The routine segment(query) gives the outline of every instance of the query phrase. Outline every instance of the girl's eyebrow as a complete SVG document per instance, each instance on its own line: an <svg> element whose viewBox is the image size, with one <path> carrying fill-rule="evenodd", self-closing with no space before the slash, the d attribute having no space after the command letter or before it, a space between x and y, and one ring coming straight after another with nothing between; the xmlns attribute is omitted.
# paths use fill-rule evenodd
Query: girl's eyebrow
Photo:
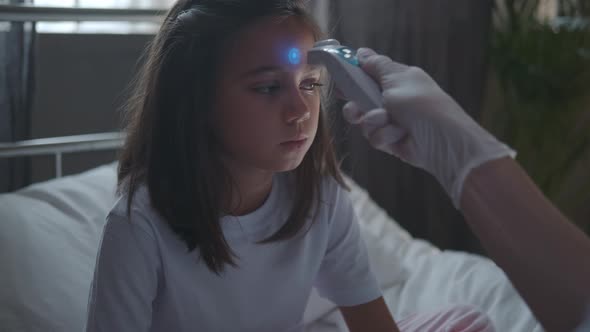
<svg viewBox="0 0 590 332"><path fill-rule="evenodd" d="M265 66L261 66L256 68L252 70L247 71L240 76L241 78L245 78L262 74L270 73L285 72L285 68L280 66L267 65ZM321 71L321 67L314 65L308 65L303 65L303 70L307 72L312 72Z"/></svg>
<svg viewBox="0 0 590 332"><path fill-rule="evenodd" d="M245 78L262 74L280 72L284 70L279 66L262 66L246 72L241 75L240 74L241 78Z"/></svg>

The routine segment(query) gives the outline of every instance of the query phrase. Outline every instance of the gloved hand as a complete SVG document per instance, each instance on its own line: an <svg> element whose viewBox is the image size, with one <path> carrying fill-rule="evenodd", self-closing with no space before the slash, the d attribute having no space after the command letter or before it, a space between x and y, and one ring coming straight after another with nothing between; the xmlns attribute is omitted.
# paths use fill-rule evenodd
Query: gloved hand
<svg viewBox="0 0 590 332"><path fill-rule="evenodd" d="M355 102L348 102L343 109L344 116L350 123L359 125L364 135L375 148L396 156L412 165L419 167L434 175L450 196L455 207L459 209L463 183L472 169L488 161L508 156L514 158L516 153L481 127L421 69L393 62L390 58L380 55L369 49L364 48L357 51L361 67L382 87L384 108L372 110L361 110Z"/></svg>

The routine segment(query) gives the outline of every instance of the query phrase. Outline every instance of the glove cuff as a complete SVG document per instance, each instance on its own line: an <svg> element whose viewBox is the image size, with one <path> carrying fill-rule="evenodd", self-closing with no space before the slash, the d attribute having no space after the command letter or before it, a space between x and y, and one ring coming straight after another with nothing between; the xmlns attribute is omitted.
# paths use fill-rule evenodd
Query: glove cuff
<svg viewBox="0 0 590 332"><path fill-rule="evenodd" d="M517 152L504 144L500 144L494 152L489 151L485 154L472 159L458 172L454 182L451 186L449 194L450 194L453 204L460 211L460 204L464 181L472 170L487 162L503 158L508 156L514 159L516 158Z"/></svg>

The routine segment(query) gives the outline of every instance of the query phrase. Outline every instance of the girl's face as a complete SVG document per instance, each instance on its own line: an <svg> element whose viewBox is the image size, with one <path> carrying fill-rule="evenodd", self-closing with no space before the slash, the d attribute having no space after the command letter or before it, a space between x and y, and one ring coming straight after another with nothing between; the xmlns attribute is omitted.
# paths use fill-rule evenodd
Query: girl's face
<svg viewBox="0 0 590 332"><path fill-rule="evenodd" d="M321 68L307 66L307 50L313 47L314 39L312 30L296 19L290 18L280 21L275 18L266 18L239 32L227 49L221 68L221 74L216 84L216 92L214 112L214 120L218 136L223 144L223 160L241 168L273 172L280 172L294 169L300 164L313 141L317 130L320 107L320 89L317 85L320 81ZM289 50L292 55L298 51L300 55L300 63L292 64L289 60Z"/></svg>

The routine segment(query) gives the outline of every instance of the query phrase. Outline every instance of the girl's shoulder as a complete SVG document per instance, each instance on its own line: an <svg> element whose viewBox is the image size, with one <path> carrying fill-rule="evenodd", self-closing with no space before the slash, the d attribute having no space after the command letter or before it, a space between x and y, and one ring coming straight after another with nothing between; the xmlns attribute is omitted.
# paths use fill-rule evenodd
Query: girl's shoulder
<svg viewBox="0 0 590 332"><path fill-rule="evenodd" d="M142 229L148 234L152 234L154 231L154 223L159 217L151 205L148 190L146 184L140 184L133 194L131 203L129 206L129 193L122 194L117 200L107 217L107 223L113 223L126 222Z"/></svg>
<svg viewBox="0 0 590 332"><path fill-rule="evenodd" d="M150 203L149 194L146 184L140 184L133 193L126 192L119 196L116 202L111 210L109 214L120 216L128 216L130 211L133 213L137 213L144 210L149 207ZM129 198L130 194L132 196L132 200L129 206Z"/></svg>
<svg viewBox="0 0 590 332"><path fill-rule="evenodd" d="M341 183L335 178L331 175L322 175L321 185L322 197L336 199L343 195L347 198L349 190L345 185L347 185L346 182Z"/></svg>

